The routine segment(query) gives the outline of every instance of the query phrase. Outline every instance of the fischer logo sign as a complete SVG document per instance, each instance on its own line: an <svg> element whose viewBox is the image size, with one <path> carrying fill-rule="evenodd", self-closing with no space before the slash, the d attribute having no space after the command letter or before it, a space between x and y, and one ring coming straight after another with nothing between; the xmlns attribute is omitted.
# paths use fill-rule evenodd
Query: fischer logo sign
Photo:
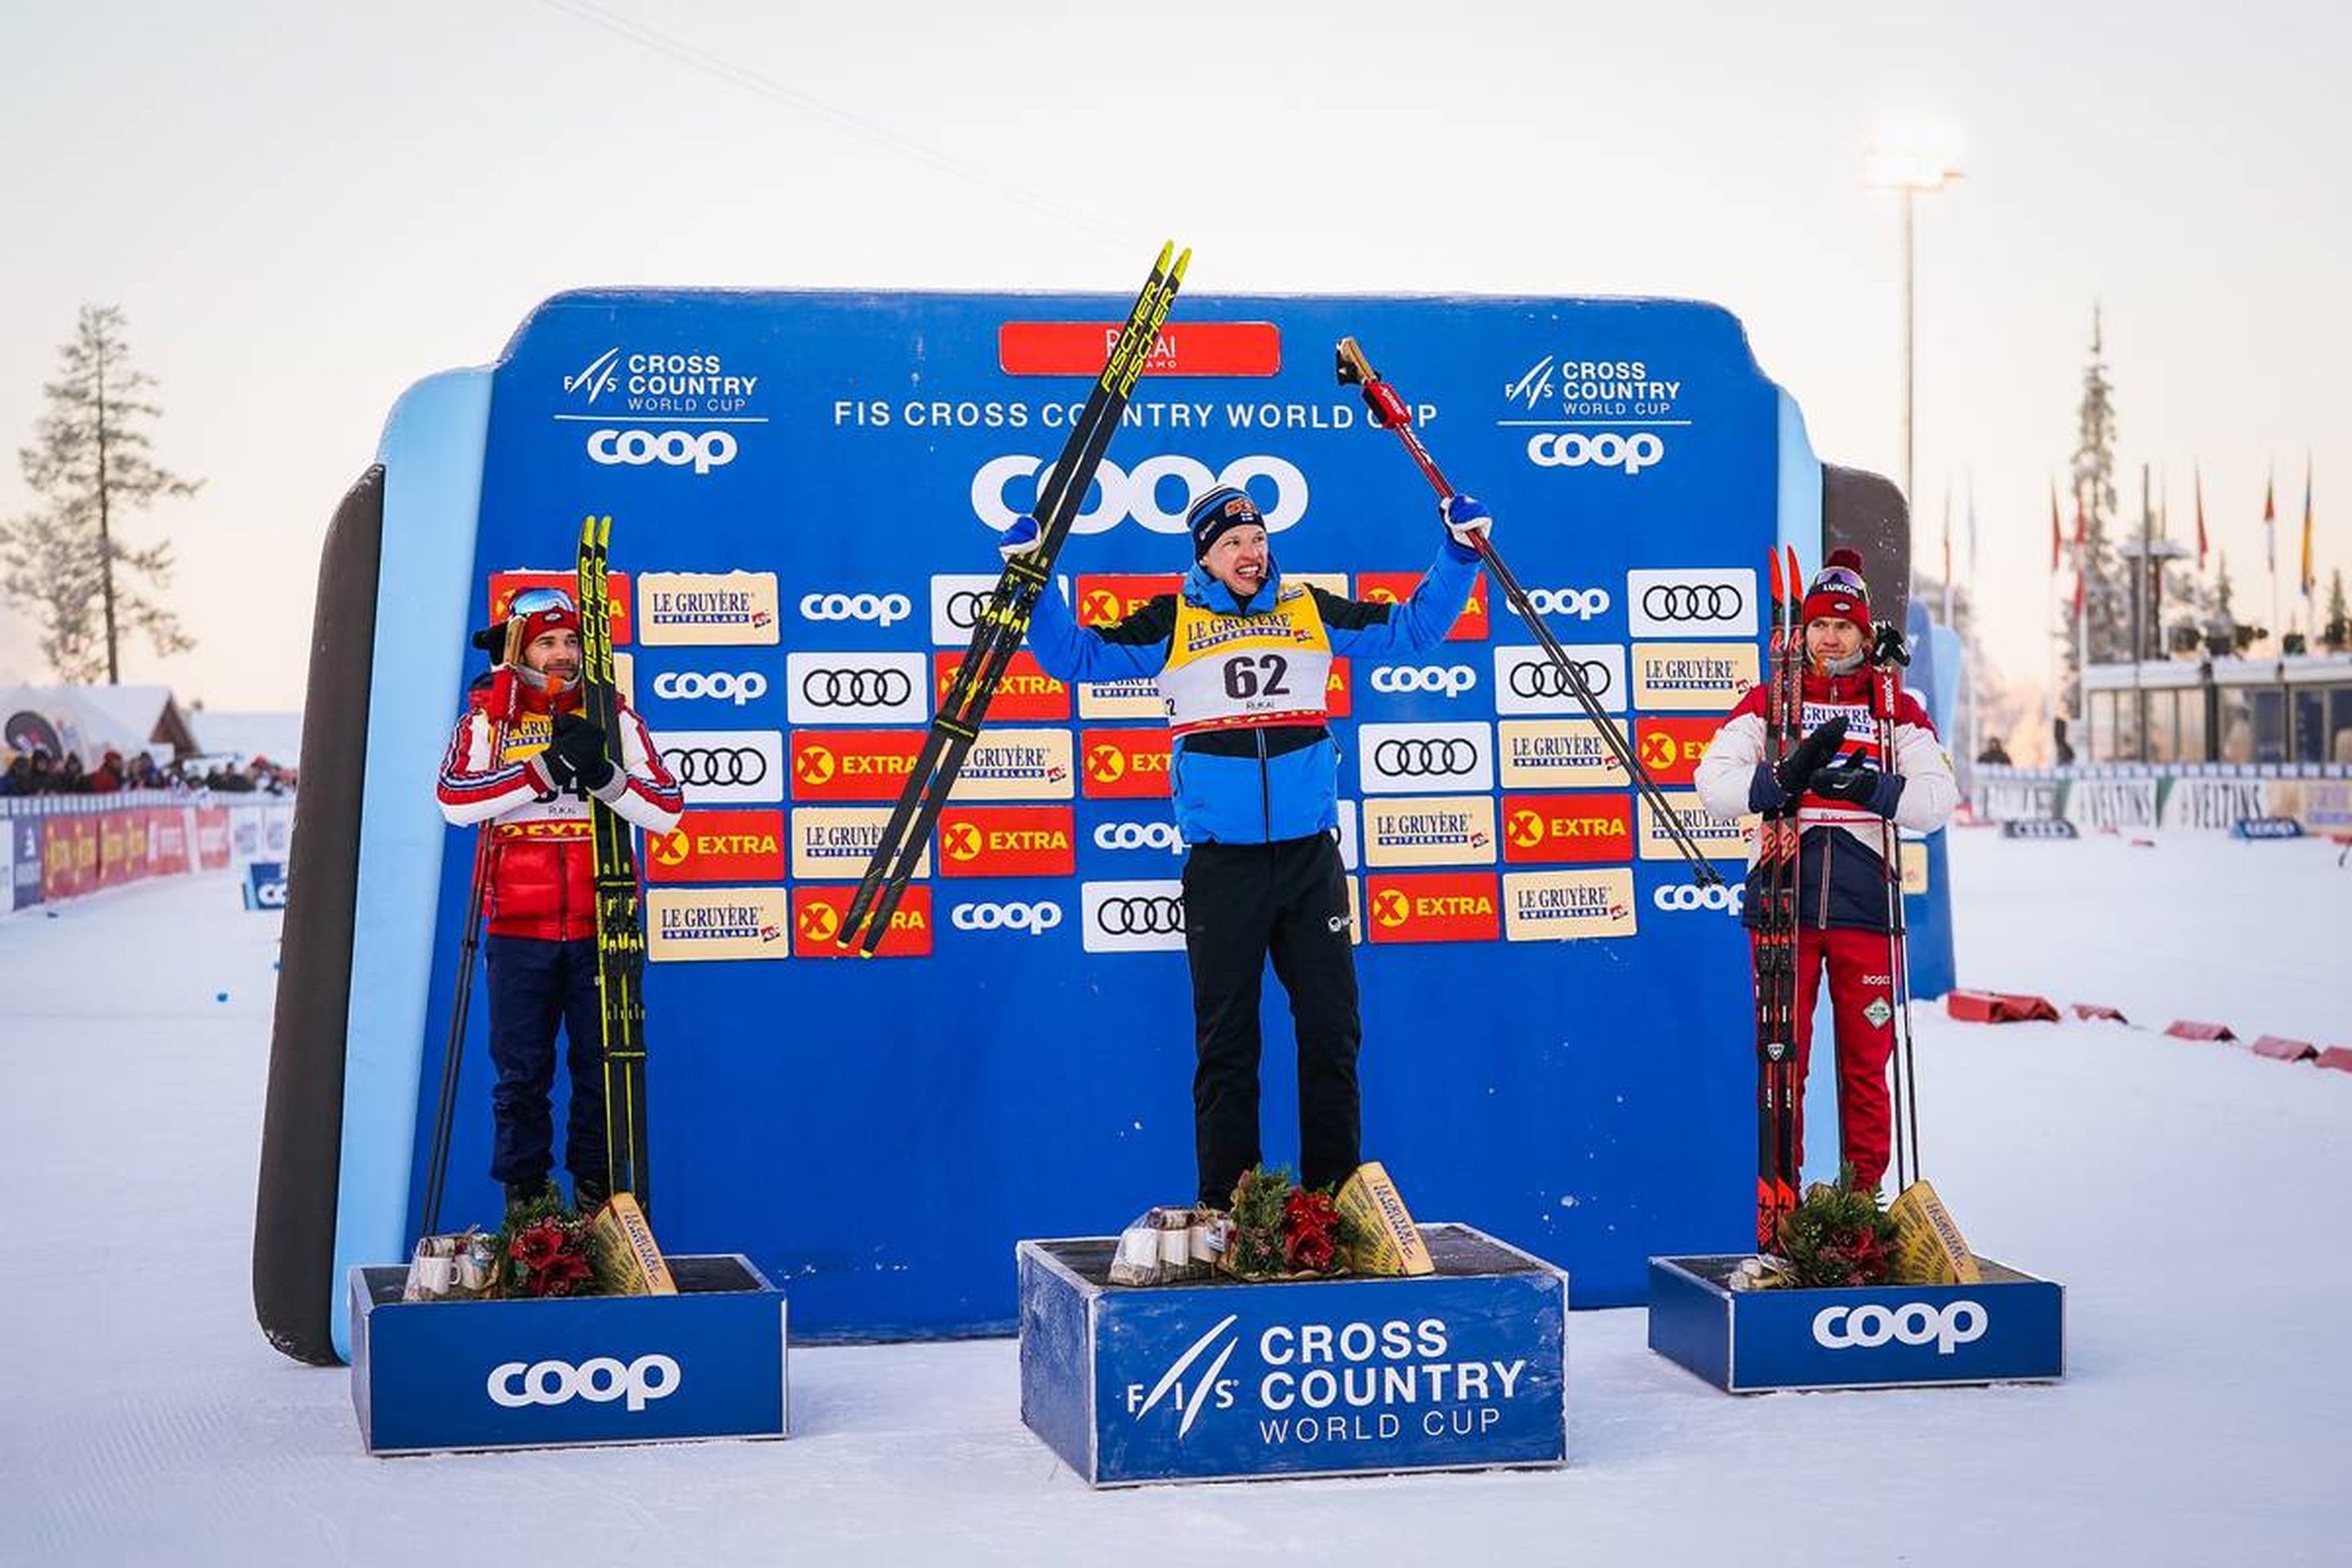
<svg viewBox="0 0 2352 1568"><path fill-rule="evenodd" d="M1236 458L1216 470L1191 457L1169 454L1146 458L1129 471L1108 460L1099 464L1090 493L1094 501L1073 518L1072 532L1082 535L1108 531L1130 518L1150 532L1186 535L1185 516L1195 498L1221 485L1247 489L1259 500L1268 533L1281 532L1304 517L1309 500L1307 479L1294 464L1277 456L1255 455ZM992 533L1002 533L1022 514L1034 514L1053 469L1034 455L1013 454L991 459L977 470L969 491L975 516ZM1172 510L1162 506L1170 480L1177 491Z"/></svg>
<svg viewBox="0 0 2352 1568"><path fill-rule="evenodd" d="M1015 806L943 807L939 823L941 874L950 877L968 878L1071 876L1076 871L1074 810L1066 806Z"/></svg>
<svg viewBox="0 0 2352 1568"><path fill-rule="evenodd" d="M1507 873L1503 879L1507 937L1515 942L1634 936L1636 930L1632 868L1621 867L1602 869Z"/></svg>
<svg viewBox="0 0 2352 1568"><path fill-rule="evenodd" d="M679 1387L683 1375L677 1361L667 1355L656 1353L639 1357L625 1364L613 1357L595 1357L577 1365L554 1359L527 1364L520 1361L502 1363L491 1369L484 1385L490 1400L504 1408L564 1405L577 1398L600 1405L624 1399L629 1412L642 1411L647 1404L668 1396Z"/></svg>
<svg viewBox="0 0 2352 1568"><path fill-rule="evenodd" d="M777 575L773 573L740 571L727 574L639 574L638 585L644 623L640 641L646 646L773 646L779 641L780 625Z"/></svg>
<svg viewBox="0 0 2352 1568"><path fill-rule="evenodd" d="M689 468L698 476L731 463L740 450L736 437L724 429L696 431L675 429L658 431L607 427L590 432L584 447L591 460L602 466L642 467L654 464L675 468Z"/></svg>
<svg viewBox="0 0 2352 1568"><path fill-rule="evenodd" d="M779 881L784 878L783 814L777 810L709 811L688 809L672 833L645 837L646 876L649 883Z"/></svg>
<svg viewBox="0 0 2352 1568"><path fill-rule="evenodd" d="M1421 580L1418 572L1368 572L1358 574L1356 596L1370 603L1399 605L1408 602ZM1489 637L1488 586L1484 571L1477 574L1466 605L1447 633L1448 641L1484 640Z"/></svg>
<svg viewBox="0 0 2352 1568"><path fill-rule="evenodd" d="M1645 569L1629 572L1627 584L1628 627L1633 637L1753 638L1759 630L1755 573L1752 568Z"/></svg>
<svg viewBox="0 0 2352 1568"><path fill-rule="evenodd" d="M789 925L783 889L778 887L682 888L649 888L646 895L646 953L651 962L784 958L789 951L784 937Z"/></svg>
<svg viewBox="0 0 2352 1568"><path fill-rule="evenodd" d="M1984 1336L1988 1324L1987 1311L1979 1302L1964 1299L1938 1307L1924 1302L1913 1302L1892 1308L1873 1304L1851 1308L1834 1306L1823 1309L1811 1319L1812 1340L1825 1349L1874 1348L1893 1341L1907 1346L1935 1345L1937 1355L1950 1356L1958 1346L1970 1343Z"/></svg>

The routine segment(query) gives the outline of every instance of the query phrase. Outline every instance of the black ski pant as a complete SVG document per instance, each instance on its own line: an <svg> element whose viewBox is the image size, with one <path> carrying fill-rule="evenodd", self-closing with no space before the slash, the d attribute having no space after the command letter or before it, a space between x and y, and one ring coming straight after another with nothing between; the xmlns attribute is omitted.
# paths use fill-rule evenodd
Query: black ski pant
<svg viewBox="0 0 2352 1568"><path fill-rule="evenodd" d="M560 942L494 934L486 939L490 1055L498 1075L493 1093L494 1130L491 1176L503 1184L536 1184L547 1177L552 1160L551 1092L559 1022L566 1037L570 1087L564 1163L577 1182L583 1176L600 1189L609 1177L603 1070L603 1019L593 938Z"/></svg>
<svg viewBox="0 0 2352 1568"><path fill-rule="evenodd" d="M1182 875L1186 944L1193 993L1196 1034L1195 1121L1200 1202L1227 1207L1237 1178L1261 1160L1259 1120L1260 1006L1263 975L1268 958L1289 999L1297 1031L1301 1183L1311 1187L1344 1181L1360 1163L1360 1108L1357 1065L1361 1033L1350 940L1349 902L1341 858L1332 836L1319 834L1270 844L1194 846Z"/></svg>

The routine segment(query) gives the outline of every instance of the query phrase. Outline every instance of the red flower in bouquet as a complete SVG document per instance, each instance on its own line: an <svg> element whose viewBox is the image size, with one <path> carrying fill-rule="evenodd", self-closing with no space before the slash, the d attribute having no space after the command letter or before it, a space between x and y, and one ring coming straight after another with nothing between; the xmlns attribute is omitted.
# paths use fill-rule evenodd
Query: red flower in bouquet
<svg viewBox="0 0 2352 1568"><path fill-rule="evenodd" d="M1286 1258L1292 1268L1315 1273L1329 1272L1337 1260L1339 1215L1329 1194L1298 1188L1291 1193L1284 1210Z"/></svg>
<svg viewBox="0 0 2352 1568"><path fill-rule="evenodd" d="M532 1294L540 1296L562 1296L570 1294L573 1285L588 1279L592 1272L588 1260L576 1252L563 1252L554 1256L541 1268L533 1272L529 1288Z"/></svg>
<svg viewBox="0 0 2352 1568"><path fill-rule="evenodd" d="M562 1250L564 1239L562 1228L553 1221L542 1221L517 1234L512 1244L511 1255L517 1263L534 1272L542 1268Z"/></svg>

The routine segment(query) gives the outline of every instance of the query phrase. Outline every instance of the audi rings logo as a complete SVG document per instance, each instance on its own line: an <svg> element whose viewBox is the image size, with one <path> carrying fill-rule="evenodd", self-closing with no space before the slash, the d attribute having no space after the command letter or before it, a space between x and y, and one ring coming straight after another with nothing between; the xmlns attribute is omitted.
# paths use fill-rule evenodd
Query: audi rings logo
<svg viewBox="0 0 2352 1568"><path fill-rule="evenodd" d="M640 429L600 428L589 434L585 449L590 458L600 465L640 467L655 463L671 467L691 467L698 476L732 462L739 449L736 437L726 430L651 432Z"/></svg>
<svg viewBox="0 0 2352 1568"><path fill-rule="evenodd" d="M1182 852L1183 843L1173 823L1107 822L1097 826L1092 840L1097 847L1108 850L1150 848L1161 849L1172 854Z"/></svg>
<svg viewBox="0 0 2352 1568"><path fill-rule="evenodd" d="M1660 886L1654 892L1654 905L1661 910L1715 910L1734 915L1741 913L1744 908L1744 887L1727 884L1701 887L1694 884Z"/></svg>
<svg viewBox="0 0 2352 1568"><path fill-rule="evenodd" d="M1746 595L1736 588L1716 584L1654 584L1643 591L1641 602L1643 614L1656 620L1692 621L1728 621L1739 617L1746 610Z"/></svg>
<svg viewBox="0 0 2352 1568"><path fill-rule="evenodd" d="M1555 615L1576 619L1591 619L1608 613L1612 597L1605 588L1537 588L1528 590L1527 595L1531 608L1540 615Z"/></svg>
<svg viewBox="0 0 2352 1568"><path fill-rule="evenodd" d="M1128 471L1107 460L1098 465L1087 504L1074 518L1071 530L1077 534L1103 533L1131 517L1148 531L1168 534L1186 534L1186 513L1196 498L1221 485L1247 490L1253 479L1271 484L1275 500L1261 509L1268 533L1282 531L1303 518L1308 505L1308 482L1295 464L1276 456L1255 455L1236 458L1217 470L1191 457L1170 454L1148 458ZM1036 510L1035 495L1048 485L1052 469L1035 456L1016 454L991 459L977 470L970 490L974 512L982 525L1000 534L1021 514ZM1013 485L1034 475L1034 484Z"/></svg>
<svg viewBox="0 0 2352 1568"><path fill-rule="evenodd" d="M678 1388L683 1377L677 1362L666 1354L643 1355L625 1364L613 1357L594 1357L576 1366L559 1360L544 1360L527 1365L519 1360L494 1366L486 1381L486 1393L494 1403L505 1408L562 1405L577 1398L599 1405L624 1398L630 1412L642 1411L648 1403L668 1396Z"/></svg>
<svg viewBox="0 0 2352 1568"><path fill-rule="evenodd" d="M1515 696L1529 699L1555 699L1570 697L1574 689L1565 668L1548 660L1541 662L1523 662L1512 665L1507 679L1508 690ZM1607 663L1577 658L1571 661L1589 693L1598 699L1612 689L1612 674Z"/></svg>
<svg viewBox="0 0 2352 1568"><path fill-rule="evenodd" d="M1476 686L1476 673L1465 665L1386 667L1376 668L1369 678L1372 690L1388 693L1433 692L1451 700Z"/></svg>
<svg viewBox="0 0 2352 1568"><path fill-rule="evenodd" d="M1873 1304L1850 1309L1840 1306L1825 1308L1812 1318L1811 1331L1814 1341L1826 1349L1871 1348L1885 1344L1891 1339L1911 1347L1935 1343L1937 1355L1951 1355L1957 1347L1980 1339L1988 1327L1987 1310L1979 1303L1963 1298L1940 1308L1922 1301L1892 1308Z"/></svg>
<svg viewBox="0 0 2352 1568"><path fill-rule="evenodd" d="M799 606L801 616L811 621L869 621L887 627L911 616L911 601L903 594L839 593L812 593L802 597Z"/></svg>
<svg viewBox="0 0 2352 1568"><path fill-rule="evenodd" d="M950 912L950 922L958 931L1013 931L1038 936L1061 925L1065 912L1059 904L1048 900L1031 903L964 903L954 906Z"/></svg>
<svg viewBox="0 0 2352 1568"><path fill-rule="evenodd" d="M1475 771L1480 761L1479 748L1470 741L1458 739L1385 740L1373 750L1374 765L1381 773L1395 777L1464 776Z"/></svg>
<svg viewBox="0 0 2352 1568"><path fill-rule="evenodd" d="M740 707L764 695L768 689L767 677L755 671L736 673L666 672L656 677L651 689L654 696L668 700L712 699L729 700Z"/></svg>
<svg viewBox="0 0 2352 1568"><path fill-rule="evenodd" d="M798 693L813 707L898 706L909 700L913 693L913 682L905 672L893 668L839 668L820 667L803 672Z"/></svg>
<svg viewBox="0 0 2352 1568"><path fill-rule="evenodd" d="M1185 930L1181 899L1171 896L1107 898L1096 908L1095 923L1105 933L1111 936L1178 935Z"/></svg>
<svg viewBox="0 0 2352 1568"><path fill-rule="evenodd" d="M950 594L945 600L943 613L948 624L961 630L969 631L977 626L982 610L990 597L986 592L972 590L959 590Z"/></svg>
<svg viewBox="0 0 2352 1568"><path fill-rule="evenodd" d="M769 763L758 748L681 746L664 750L661 753L664 763L683 784L689 786L752 786L764 783L769 774Z"/></svg>
<svg viewBox="0 0 2352 1568"><path fill-rule="evenodd" d="M1630 630L1634 637L1675 636L1706 638L1750 637L1757 629L1756 575L1752 567L1637 569L1626 575Z"/></svg>
<svg viewBox="0 0 2352 1568"><path fill-rule="evenodd" d="M1663 438L1648 431L1627 436L1612 432L1586 433L1574 431L1539 433L1529 439L1526 452L1531 462L1539 467L1579 468L1589 466L1618 469L1630 477L1663 460L1665 449Z"/></svg>

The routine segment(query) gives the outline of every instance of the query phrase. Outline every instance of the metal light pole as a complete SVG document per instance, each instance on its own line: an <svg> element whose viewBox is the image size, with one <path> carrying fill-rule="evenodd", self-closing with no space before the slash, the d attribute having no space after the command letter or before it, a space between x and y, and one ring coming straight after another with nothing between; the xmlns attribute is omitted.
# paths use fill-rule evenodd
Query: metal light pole
<svg viewBox="0 0 2352 1568"><path fill-rule="evenodd" d="M1897 190L1901 199L1902 232L1902 458L1901 487L1908 509L1915 502L1915 195L1937 191L1964 176L1950 153L1907 150L1885 150L1873 154L1868 163L1867 183L1874 188Z"/></svg>

